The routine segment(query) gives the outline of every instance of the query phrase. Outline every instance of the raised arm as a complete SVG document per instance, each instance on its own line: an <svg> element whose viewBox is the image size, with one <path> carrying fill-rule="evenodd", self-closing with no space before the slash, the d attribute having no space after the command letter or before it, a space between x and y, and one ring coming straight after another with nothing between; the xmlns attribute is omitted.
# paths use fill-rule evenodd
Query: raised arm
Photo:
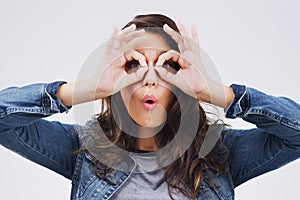
<svg viewBox="0 0 300 200"><path fill-rule="evenodd" d="M132 50L125 53L123 47L128 41L143 34L143 30L136 30L135 24L119 32L115 31L106 46L106 48L99 64L99 69L95 69L95 74L89 79L75 83L57 82L46 84L35 84L22 87L10 87L0 92L0 144L31 160L71 179L76 159L76 154L71 153L76 150L80 149L80 145L77 132L78 125L69 125L58 122L52 122L42 119L53 114L65 112L73 105L91 101L101 98L104 98L117 92L122 88L127 86L142 79L147 67L138 69L136 72L128 74L124 68L124 64L128 61L134 59L139 61L141 66L145 66L146 62L142 54Z"/></svg>
<svg viewBox="0 0 300 200"><path fill-rule="evenodd" d="M255 89L233 84L232 87L235 93L235 99L225 114L229 118L235 118L239 117L248 122L255 124L257 128L246 130L229 130L223 135L224 141L230 150L230 157L231 169L234 185L237 186L250 179L259 175L278 168L300 157L300 105L288 98L284 97L277 97L265 94Z"/></svg>
<svg viewBox="0 0 300 200"><path fill-rule="evenodd" d="M168 26L164 25L164 30L177 42L180 52L170 51L163 53L158 60L158 65L160 65L166 60L171 59L179 63L181 67L177 73L173 74L162 68L157 67L156 69L162 79L176 86L189 95L202 101L222 107L226 110L226 117L231 118L235 118L239 117L248 122L255 124L258 128L247 130L228 130L224 132L223 137L224 142L231 152L229 161L234 185L237 186L246 181L254 177L272 170L300 157L300 105L293 101L287 98L270 96L252 88L247 88L241 85L224 86L211 79L201 59L199 42L196 29L192 26L191 34L186 30L182 24L178 23L179 34Z"/></svg>
<svg viewBox="0 0 300 200"><path fill-rule="evenodd" d="M76 155L72 154L73 151L79 149L79 144L75 126L72 125L62 124L58 122L50 122L43 119L43 118L56 113L66 112L68 108L62 104L59 98L57 98L56 94L60 85L65 82L53 82L55 83L43 84L35 84L22 87L11 87L4 90L0 91L0 144L9 149L31 160L56 172L70 179L71 179L75 163Z"/></svg>
<svg viewBox="0 0 300 200"><path fill-rule="evenodd" d="M137 51L133 50L129 50L125 51L126 49L127 42L144 34L144 29L136 30L136 26L134 24L120 31L115 30L112 35L112 36L107 42L99 63L95 67L93 76L88 79L74 83L67 83L62 85L59 89L57 95L60 98L64 105L70 106L107 97L117 92L121 89L125 87L141 80L148 69L146 61L143 55ZM133 73L127 73L124 68L125 63L132 60L137 60L140 66L143 66Z"/></svg>

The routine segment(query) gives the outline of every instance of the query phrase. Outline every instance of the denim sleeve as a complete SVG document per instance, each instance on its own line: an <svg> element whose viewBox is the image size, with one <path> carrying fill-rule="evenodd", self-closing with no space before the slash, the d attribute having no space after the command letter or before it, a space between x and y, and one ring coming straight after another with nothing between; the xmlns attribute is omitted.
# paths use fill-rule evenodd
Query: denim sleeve
<svg viewBox="0 0 300 200"><path fill-rule="evenodd" d="M233 119L239 117L248 122L255 124L257 128L246 130L229 130L223 135L224 140L230 151L230 168L235 187L250 179L278 168L300 157L300 105L289 98L271 96L252 88L248 88L242 85L233 84L231 86L235 94L235 99L226 111L226 117Z"/></svg>
<svg viewBox="0 0 300 200"><path fill-rule="evenodd" d="M48 168L70 179L71 179L75 163L76 156L72 152L79 148L78 136L75 125L67 124L63 124L59 122L51 121L53 122L48 121L42 118L55 114L67 111L70 107L64 106L56 95L59 86L64 83L60 81L47 84L42 83L29 85L22 87L11 87L0 91L0 144L5 147L36 163Z"/></svg>

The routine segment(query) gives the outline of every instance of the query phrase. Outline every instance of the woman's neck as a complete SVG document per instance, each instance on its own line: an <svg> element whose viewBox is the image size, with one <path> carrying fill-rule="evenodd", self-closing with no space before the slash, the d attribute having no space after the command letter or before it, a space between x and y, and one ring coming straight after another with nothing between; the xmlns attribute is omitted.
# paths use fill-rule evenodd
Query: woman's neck
<svg viewBox="0 0 300 200"><path fill-rule="evenodd" d="M158 131L156 129L146 128L140 128L138 136L137 144L136 148L140 150L153 151L157 150L158 148L157 142L155 136L156 135Z"/></svg>
<svg viewBox="0 0 300 200"><path fill-rule="evenodd" d="M137 141L137 149L141 150L150 151L154 151L158 149L158 144L157 146L156 141L154 137L150 137L152 138L139 138Z"/></svg>

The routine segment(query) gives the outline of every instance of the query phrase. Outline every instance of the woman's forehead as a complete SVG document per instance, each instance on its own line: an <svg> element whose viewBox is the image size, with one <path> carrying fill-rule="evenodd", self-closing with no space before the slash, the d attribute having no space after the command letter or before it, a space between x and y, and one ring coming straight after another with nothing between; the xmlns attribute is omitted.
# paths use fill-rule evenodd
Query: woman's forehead
<svg viewBox="0 0 300 200"><path fill-rule="evenodd" d="M147 57L158 57L162 54L166 52L167 51L163 49L151 48L145 48L141 49L136 49L134 50L142 54Z"/></svg>
<svg viewBox="0 0 300 200"><path fill-rule="evenodd" d="M159 52L164 52L170 50L170 48L169 46L163 37L158 34L145 32L146 33L139 37L137 37L133 39L127 43L125 49L128 51L132 50L136 50L140 52L144 52L148 50L155 50Z"/></svg>

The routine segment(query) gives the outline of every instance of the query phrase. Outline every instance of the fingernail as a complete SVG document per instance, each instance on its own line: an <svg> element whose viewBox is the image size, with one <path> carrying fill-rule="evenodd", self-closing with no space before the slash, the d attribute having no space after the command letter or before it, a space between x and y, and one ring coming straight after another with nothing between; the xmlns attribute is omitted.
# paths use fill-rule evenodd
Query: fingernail
<svg viewBox="0 0 300 200"><path fill-rule="evenodd" d="M137 31L137 32L142 33L146 32L145 31L144 29L140 29L138 30Z"/></svg>
<svg viewBox="0 0 300 200"><path fill-rule="evenodd" d="M132 28L136 28L136 25L134 24L132 24L128 27Z"/></svg>
<svg viewBox="0 0 300 200"><path fill-rule="evenodd" d="M165 29L169 29L171 28L167 25L169 24L164 24L163 27Z"/></svg>

